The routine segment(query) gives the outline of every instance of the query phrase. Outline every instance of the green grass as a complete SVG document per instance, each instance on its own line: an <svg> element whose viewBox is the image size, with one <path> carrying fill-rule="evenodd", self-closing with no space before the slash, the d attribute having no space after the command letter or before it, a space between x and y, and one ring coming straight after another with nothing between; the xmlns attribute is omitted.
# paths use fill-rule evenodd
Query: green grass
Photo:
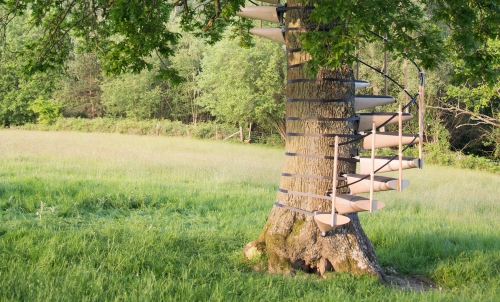
<svg viewBox="0 0 500 302"><path fill-rule="evenodd" d="M404 291L388 287L369 277L331 274L326 278L303 274L294 277L255 272L241 254L244 245L259 236L276 195L284 150L259 146L177 138L91 133L45 132L0 130L0 301L243 301L332 301L338 299L350 301L369 300L438 301L496 301L500 293L500 206L498 202L500 177L490 173L433 166L404 172L405 179L411 180L411 186L402 192L376 193L376 199L386 202L386 208L372 213L361 213L360 218L366 232L374 244L381 264L402 274L421 274L435 281L440 289L426 292Z"/></svg>

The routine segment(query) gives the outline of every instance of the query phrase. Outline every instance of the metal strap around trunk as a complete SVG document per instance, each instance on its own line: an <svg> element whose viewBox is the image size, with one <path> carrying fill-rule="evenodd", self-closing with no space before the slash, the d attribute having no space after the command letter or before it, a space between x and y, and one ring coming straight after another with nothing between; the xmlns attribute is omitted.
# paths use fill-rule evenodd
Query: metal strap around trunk
<svg viewBox="0 0 500 302"><path fill-rule="evenodd" d="M321 155L305 154L295 153L285 152L285 156L294 156L310 158L323 159L332 160L335 158L332 156L325 156ZM355 158L349 158L339 157L338 160L350 162L359 162L359 160Z"/></svg>
<svg viewBox="0 0 500 302"><path fill-rule="evenodd" d="M303 63L295 64L291 65L287 65L287 70L300 67L308 65L307 64L307 62Z"/></svg>
<svg viewBox="0 0 500 302"><path fill-rule="evenodd" d="M293 53L302 51L302 49L300 48L296 48L298 49L286 49L286 52L289 53Z"/></svg>
<svg viewBox="0 0 500 302"><path fill-rule="evenodd" d="M316 7L312 6L290 6L284 5L286 6L281 6L277 7L277 11L297 10L298 9L313 9Z"/></svg>
<svg viewBox="0 0 500 302"><path fill-rule="evenodd" d="M339 142L339 146L344 145L345 145L357 142L370 135L372 133L366 133L368 134L359 135L358 134L356 138L355 136L352 140L346 142L340 143ZM334 147L334 145L329 145L329 147Z"/></svg>
<svg viewBox="0 0 500 302"><path fill-rule="evenodd" d="M328 81L332 82L351 83L356 83L354 82L356 81L347 79L329 78L312 78L310 79L299 79L287 80L287 84L299 83L306 82L317 82Z"/></svg>
<svg viewBox="0 0 500 302"><path fill-rule="evenodd" d="M356 139L358 138L362 138L365 137L361 135L349 134L340 134L330 133L326 134L306 133L302 133L286 132L286 136L294 137L295 136L314 137L334 137L336 136L346 138L352 138Z"/></svg>
<svg viewBox="0 0 500 302"><path fill-rule="evenodd" d="M329 200L333 199L329 196L323 195L321 195L309 193L300 192L287 190L279 188L278 190L279 192L289 194L301 196L308 197L316 198L321 199Z"/></svg>
<svg viewBox="0 0 500 302"><path fill-rule="evenodd" d="M289 177L306 178L310 178L328 180L333 180L333 177L329 176L314 175L302 174L283 173L282 173L281 175L285 177Z"/></svg>
<svg viewBox="0 0 500 302"><path fill-rule="evenodd" d="M286 117L285 120L296 121L310 120L321 121L355 121L360 119L359 115L354 117L342 118L333 118L313 117Z"/></svg>
<svg viewBox="0 0 500 302"><path fill-rule="evenodd" d="M317 215L315 214L328 214L331 212L320 212L314 211L312 212L300 209L282 204L276 201L274 203L275 206L288 210L296 212L307 215L313 217ZM343 216L345 216L351 219L354 218L358 218L358 213L352 213L348 214L343 214Z"/></svg>
<svg viewBox="0 0 500 302"><path fill-rule="evenodd" d="M340 102L346 102L355 101L355 100L354 96L353 98L349 98L331 99L310 99L300 98L286 99L286 102L319 102L323 103Z"/></svg>
<svg viewBox="0 0 500 302"><path fill-rule="evenodd" d="M311 212L304 210L289 206L285 205L282 204L276 201L275 200L274 205L291 211L292 211L307 215L313 217L315 216L314 212Z"/></svg>
<svg viewBox="0 0 500 302"><path fill-rule="evenodd" d="M300 27L290 27L288 28L283 28L283 32L294 31L301 31L306 32L307 30L306 28Z"/></svg>

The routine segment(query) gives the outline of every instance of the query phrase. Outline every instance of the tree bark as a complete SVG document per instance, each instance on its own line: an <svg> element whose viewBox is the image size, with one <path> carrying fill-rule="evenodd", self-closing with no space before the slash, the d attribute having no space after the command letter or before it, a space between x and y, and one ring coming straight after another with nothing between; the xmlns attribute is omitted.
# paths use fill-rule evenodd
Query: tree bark
<svg viewBox="0 0 500 302"><path fill-rule="evenodd" d="M327 190L332 190L333 163L334 151L332 147L335 139L330 134L354 134L355 122L350 120L336 121L324 121L323 118L345 118L354 116L354 78L352 69L347 64L336 70L321 68L315 78L343 79L348 81L321 80L317 81L293 81L310 78L304 65L296 65L307 62L310 57L307 53L298 50L301 46L298 36L301 30L287 30L285 35L288 65L286 95L287 99L286 110L287 119L286 126L287 131L284 166L276 201L281 204L311 212L316 211L331 212L331 201L310 196L299 195L295 192L327 196ZM245 246L244 254L248 257L255 255L266 255L268 271L272 273L292 273L297 269L322 275L327 271L348 272L355 274L371 274L385 282L385 276L378 263L373 246L362 229L356 214L350 216L351 221L347 224L330 231L323 237L312 216L274 206L259 238ZM312 29L316 26L306 21L311 9L288 9L286 16L286 28ZM356 143L339 146L339 157L349 158L357 154ZM338 169L339 174L354 173L356 169L356 163L339 160ZM293 0L287 0L288 7L305 5ZM318 102L324 100L341 99L345 101L327 102ZM351 140L342 136L340 143ZM338 193L345 193L346 188Z"/></svg>

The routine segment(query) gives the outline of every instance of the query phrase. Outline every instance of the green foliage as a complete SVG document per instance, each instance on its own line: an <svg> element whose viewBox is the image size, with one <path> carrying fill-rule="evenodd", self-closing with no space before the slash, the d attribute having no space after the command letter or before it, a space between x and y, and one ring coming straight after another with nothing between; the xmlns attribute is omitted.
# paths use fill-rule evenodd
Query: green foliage
<svg viewBox="0 0 500 302"><path fill-rule="evenodd" d="M139 74L125 74L110 78L106 78L104 82L101 86L102 91L102 103L105 108L106 115L112 117L126 117L136 119L141 119L156 118L155 114L160 103L161 99L161 90L155 80L155 74L151 71L144 71Z"/></svg>
<svg viewBox="0 0 500 302"><path fill-rule="evenodd" d="M204 2L198 1L176 0L173 5L182 6L182 11L180 23L182 30L188 32L193 32L195 36L204 39L207 43L212 45L221 40L225 30L229 26L239 28L243 38L239 41L243 45L248 45L249 37L248 26L251 21L247 20L240 20L234 17L239 8L245 5L245 0L233 0L223 1L217 0Z"/></svg>
<svg viewBox="0 0 500 302"><path fill-rule="evenodd" d="M399 55L405 48L410 58L418 58L426 68L435 68L441 60L445 58L443 37L434 22L430 22L425 16L425 7L421 3L408 0L396 2L384 0L371 0L367 1L321 1L315 4L315 8L309 19L315 23L308 33L303 34L304 44L304 49L314 57L310 64L313 69L319 66L337 67L344 62L353 63L356 59L354 50L355 46L380 39L371 32L381 35L387 34L389 42L384 44L385 49Z"/></svg>
<svg viewBox="0 0 500 302"><path fill-rule="evenodd" d="M42 34L38 28L30 28L27 22L27 16L14 17L11 22L3 27L3 32L0 38L0 121L5 126L22 124L26 122L34 121L34 114L29 108L31 103L37 98L41 98L50 99L59 77L59 73L55 71L41 72L33 73L30 77L25 75L22 68L23 60L21 56L23 48L29 43L37 38Z"/></svg>
<svg viewBox="0 0 500 302"><path fill-rule="evenodd" d="M492 102L500 102L500 98L498 92L500 89L500 82L497 78L496 81L489 81L485 76L479 80L472 77L471 75L471 71L467 69L465 58L459 57L452 61L455 68L454 73L455 77L465 79L457 83L461 83L463 84L455 86L454 83L446 88L447 94L450 98L460 99L459 101L465 104L469 110L475 113L479 113L486 107L493 107L494 109L498 109L498 104L492 104ZM485 74L496 72L496 73L500 72L500 41L498 37L493 38L485 41L485 46L488 53L485 59L487 62L487 66L482 66L482 68L486 68L491 71L485 71ZM499 113L495 111L493 115L497 115Z"/></svg>
<svg viewBox="0 0 500 302"><path fill-rule="evenodd" d="M231 25L241 37L239 44L247 46L251 44L248 32L251 21L233 17L239 8L245 5L245 0L209 1L205 2L182 0L167 2L151 0L114 1L98 0L90 2L49 0L41 2L33 0L4 0L2 6L1 23L8 23L13 15L23 15L30 7L32 24L44 28L44 34L28 45L24 65L27 71L45 70L64 63L72 49L70 36L77 37L79 49L91 52L98 50L105 72L116 74L130 71L137 73L144 69L150 70L153 66L148 60L153 52L166 59L174 55L180 35L165 27L171 15L180 14L182 31L191 32L212 44L222 39L224 30ZM499 56L491 53L486 45L488 40L499 37L500 5L488 0L473 1L451 0L427 0L413 1L367 0L363 1L322 1L314 2L315 9L309 20L308 31L302 38L305 50L314 56L309 67L314 68L321 66L338 67L342 62L354 62L353 46L377 39L369 31L388 36L389 43L384 44L387 50L395 52L406 50L410 56L427 68L437 67L440 62L450 57L462 60L467 78L484 79L488 84L498 81L498 71L491 67L490 62ZM177 83L182 80L171 66L161 65L158 74ZM180 9L175 11L177 5Z"/></svg>
<svg viewBox="0 0 500 302"><path fill-rule="evenodd" d="M251 49L238 48L233 41L225 40L218 43L208 50L202 62L202 72L199 77L198 84L202 92L199 103L206 108L221 121L239 125L245 125L251 123L256 123L264 129L278 127L278 131L283 128L278 121L284 120L284 91L285 65L283 51L278 44L261 40L256 41L256 47Z"/></svg>
<svg viewBox="0 0 500 302"><path fill-rule="evenodd" d="M64 111L64 115L68 117L78 117L93 118L103 116L103 107L101 103L101 97L102 91L100 85L103 79L99 60L98 62L96 53L89 53L87 54L75 54L74 58L66 63L66 73L61 80L59 89L54 92L54 98L63 104Z"/></svg>
<svg viewBox="0 0 500 302"><path fill-rule="evenodd" d="M500 80L493 82L489 82L486 75L481 79L476 79L471 76L471 71L467 69L464 58L456 58L453 62L455 68L453 73L455 80L450 83L446 88L446 95L441 98L439 104L443 111L447 113L450 117L447 121L447 126L453 134L453 139L452 143L455 148L464 150L473 153L498 159L500 155L500 140L498 136L500 129ZM496 39L487 39L488 65L489 72L500 72L500 40Z"/></svg>
<svg viewBox="0 0 500 302"><path fill-rule="evenodd" d="M37 120L39 124L48 125L52 124L61 116L62 106L60 103L54 100L46 100L42 98L39 98L32 102L29 108L38 115Z"/></svg>
<svg viewBox="0 0 500 302"><path fill-rule="evenodd" d="M26 14L29 7L31 25L44 28L43 34L26 46L23 67L25 72L30 73L47 70L63 65L73 50L72 38L77 38L79 51L97 52L107 74L118 74L127 71L138 73L144 69L151 69L152 65L146 60L154 53L166 57L173 55L173 47L177 42L179 35L170 31L165 25L168 21L173 7L171 3L161 2L152 0L114 1L101 0L91 1L47 1L41 2L33 0L8 0L1 4L3 9L0 21L4 24L8 23L14 15ZM167 66L163 66L158 73L167 77L173 82L177 82L181 80L174 71Z"/></svg>
<svg viewBox="0 0 500 302"><path fill-rule="evenodd" d="M138 119L147 119L151 118L177 120L186 123L196 123L207 119L205 112L197 103L199 92L194 80L201 71L200 65L205 45L198 39L186 33L179 41L175 48L175 54L168 59L159 58L148 60L155 69L150 71L144 71L138 74L125 74L118 76L105 78L101 86L102 92L102 102L107 116L118 117L126 117ZM159 66L168 65L178 71L178 75L182 80L181 84L174 85L162 80L157 71ZM173 21L167 25L173 32L179 29Z"/></svg>
<svg viewBox="0 0 500 302"><path fill-rule="evenodd" d="M496 127L489 135L489 139L484 142L484 146L488 147L491 146L495 147L492 156L494 158L500 159L500 147L499 149L500 143L500 127Z"/></svg>
<svg viewBox="0 0 500 302"><path fill-rule="evenodd" d="M491 85L498 83L499 79L499 65L500 59L498 51L498 44L493 48L490 42L499 38L500 34L500 6L498 2L485 0L476 1L470 0L446 0L442 1L426 0L423 3L427 4L430 10L430 21L439 24L445 24L449 29L449 34L446 38L446 49L450 50L449 54L454 61L459 61L461 68L458 74L460 82L471 81L483 81Z"/></svg>
<svg viewBox="0 0 500 302"><path fill-rule="evenodd" d="M496 39L500 34L500 5L490 1L472 1L452 0L436 1L432 0L414 1L406 0L397 2L385 0L371 0L367 1L320 1L314 4L315 8L310 17L311 25L308 32L302 35L304 49L313 56L310 67L314 72L319 66L337 67L344 62L350 63L355 61L354 47L378 39L372 32L382 36L387 33L388 43L383 44L385 49L397 55L406 50L410 58L419 61L421 65L427 69L435 69L442 62L450 58L459 58L462 62L465 74L474 80L481 79L490 84L497 82L499 78L499 70L491 66L493 61L498 60L499 56L491 52L487 44L488 39Z"/></svg>
<svg viewBox="0 0 500 302"><path fill-rule="evenodd" d="M170 86L165 83L162 84L162 101L166 103L168 110L164 116L167 119L183 121L185 123L197 123L207 118L203 115L206 111L198 104L199 93L199 88L196 82L196 77L201 73L201 61L206 50L206 46L201 39L195 38L192 34L184 33L176 49L176 54L170 58L169 62L171 67L179 71L179 76L183 78L183 82L175 86ZM173 30L180 30L174 20L170 25Z"/></svg>

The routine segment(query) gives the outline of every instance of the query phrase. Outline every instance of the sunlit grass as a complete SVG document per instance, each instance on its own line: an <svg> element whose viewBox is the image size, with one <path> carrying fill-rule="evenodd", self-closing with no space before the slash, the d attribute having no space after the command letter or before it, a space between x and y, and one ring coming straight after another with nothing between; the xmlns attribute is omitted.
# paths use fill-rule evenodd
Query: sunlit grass
<svg viewBox="0 0 500 302"><path fill-rule="evenodd" d="M143 301L177 300L294 301L298 299L328 301L342 299L350 301L369 300L494 300L500 294L500 206L498 202L500 179L497 175L475 171L428 166L423 170L405 171L404 176L412 184L402 192L378 192L375 197L387 204L383 210L359 215L366 232L374 244L381 264L404 274L421 274L435 281L443 289L423 293L391 289L368 277L355 277L345 274L325 279L304 274L292 277L253 272L241 253L244 245L259 236L276 195L284 150L258 146L174 138L88 133L10 131L0 131L0 300L50 301L138 300Z"/></svg>
<svg viewBox="0 0 500 302"><path fill-rule="evenodd" d="M443 286L454 287L488 280L498 291L500 283L500 218L500 179L498 175L476 171L434 166L426 166L424 170L410 170L404 172L404 178L411 181L411 185L402 192L389 191L377 193L376 198L386 202L386 208L374 214L362 213L361 217L367 216L367 220L362 222L370 238L377 248L379 259L384 265L393 267L400 272L426 274Z"/></svg>

